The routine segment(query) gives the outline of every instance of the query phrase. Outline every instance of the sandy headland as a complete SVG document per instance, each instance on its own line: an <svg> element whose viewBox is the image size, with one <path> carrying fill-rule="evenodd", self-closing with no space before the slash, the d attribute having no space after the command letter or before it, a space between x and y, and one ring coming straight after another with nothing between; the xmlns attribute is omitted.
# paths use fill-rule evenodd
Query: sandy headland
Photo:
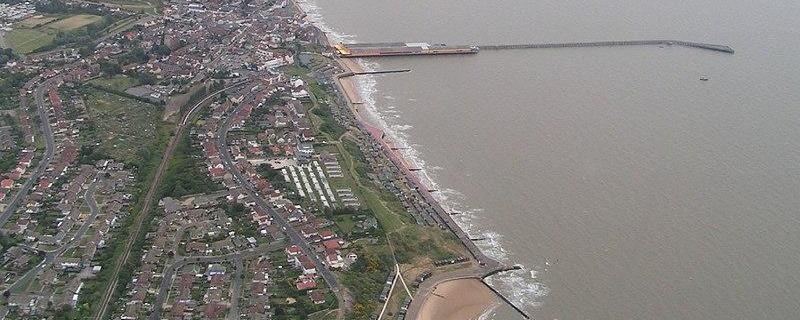
<svg viewBox="0 0 800 320"><path fill-rule="evenodd" d="M472 320L477 319L486 312L495 307L500 303L496 296L484 283L477 279L463 279L449 280L436 285L431 293L426 296L416 320Z"/></svg>

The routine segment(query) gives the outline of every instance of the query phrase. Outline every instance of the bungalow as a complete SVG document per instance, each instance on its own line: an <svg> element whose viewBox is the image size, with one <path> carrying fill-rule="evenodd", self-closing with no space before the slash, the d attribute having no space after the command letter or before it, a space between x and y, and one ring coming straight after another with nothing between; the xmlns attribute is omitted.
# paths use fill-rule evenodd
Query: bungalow
<svg viewBox="0 0 800 320"><path fill-rule="evenodd" d="M251 295L254 296L261 296L265 294L266 294L267 290L266 289L266 284L262 282L252 282L251 287Z"/></svg>
<svg viewBox="0 0 800 320"><path fill-rule="evenodd" d="M324 230L319 232L319 236L323 239L321 240L328 240L332 239L336 236L332 231L328 230Z"/></svg>
<svg viewBox="0 0 800 320"><path fill-rule="evenodd" d="M210 278L216 275L225 275L226 271L226 269L223 265L217 264L210 264L206 272L206 276Z"/></svg>
<svg viewBox="0 0 800 320"><path fill-rule="evenodd" d="M312 290L314 291L309 291L309 295L310 299L315 305L324 304L326 300L325 297L324 293L319 290Z"/></svg>
<svg viewBox="0 0 800 320"><path fill-rule="evenodd" d="M340 250L343 243L343 241L339 238L335 238L337 239L332 239L323 241L323 245L325 249L326 250L333 251Z"/></svg>
<svg viewBox="0 0 800 320"><path fill-rule="evenodd" d="M0 181L0 188L5 189L9 189L13 187L14 181L10 179L2 179L4 180Z"/></svg>
<svg viewBox="0 0 800 320"><path fill-rule="evenodd" d="M315 139L315 135L312 129L304 129L302 130L301 131L301 141L307 142L312 141Z"/></svg>
<svg viewBox="0 0 800 320"><path fill-rule="evenodd" d="M294 257L302 253L301 249L297 245L293 245L291 246L286 248L285 250L288 256L289 255L290 257Z"/></svg>
<svg viewBox="0 0 800 320"><path fill-rule="evenodd" d="M326 256L325 258L326 262L330 268L342 268L344 265L344 260L337 252L333 251L331 252L326 252Z"/></svg>
<svg viewBox="0 0 800 320"><path fill-rule="evenodd" d="M52 184L52 183L49 178L44 178L42 179L41 179L38 185L37 190L40 191L48 189Z"/></svg>
<svg viewBox="0 0 800 320"><path fill-rule="evenodd" d="M209 171L212 177L217 178L224 176L226 171L225 170L221 165L217 166L214 166L209 168Z"/></svg>
<svg viewBox="0 0 800 320"><path fill-rule="evenodd" d="M302 228L301 229L301 234L302 234L304 238L310 238L318 235L317 231L310 226L306 226Z"/></svg>
<svg viewBox="0 0 800 320"><path fill-rule="evenodd" d="M316 283L314 279L313 278L302 275L295 281L296 288L301 291L303 290L307 290L312 289L316 287Z"/></svg>
<svg viewBox="0 0 800 320"><path fill-rule="evenodd" d="M27 151L23 151L20 159L19 164L20 164L26 167L30 166L32 160L34 156L35 155L31 152Z"/></svg>
<svg viewBox="0 0 800 320"><path fill-rule="evenodd" d="M294 258L295 262L295 266L299 267L302 271L304 275L313 275L317 273L317 271L315 265L311 259L304 255L301 255Z"/></svg>
<svg viewBox="0 0 800 320"><path fill-rule="evenodd" d="M9 178L16 181L17 180L19 180L26 171L25 167L21 166L17 166L9 175Z"/></svg>

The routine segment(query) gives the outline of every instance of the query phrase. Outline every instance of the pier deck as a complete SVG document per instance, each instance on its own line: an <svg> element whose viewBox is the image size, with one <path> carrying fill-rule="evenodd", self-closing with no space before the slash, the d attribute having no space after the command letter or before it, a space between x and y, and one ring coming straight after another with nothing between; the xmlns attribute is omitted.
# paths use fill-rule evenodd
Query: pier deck
<svg viewBox="0 0 800 320"><path fill-rule="evenodd" d="M442 44L412 43L397 42L341 44L333 45L339 56L345 58L369 57L424 55L459 54L475 54L482 50L538 49L551 48L609 47L620 46L646 46L651 45L680 46L733 54L734 49L726 45L674 40L633 40L629 41L608 41L586 42L549 43L527 44L500 44L476 46L472 45L458 45L454 46Z"/></svg>
<svg viewBox="0 0 800 320"><path fill-rule="evenodd" d="M393 56L426 55L459 54L473 54L478 52L478 47L474 46L451 46L443 44L411 43L403 43L398 42L394 43L372 43L350 44L338 44L334 46L340 57L370 57Z"/></svg>

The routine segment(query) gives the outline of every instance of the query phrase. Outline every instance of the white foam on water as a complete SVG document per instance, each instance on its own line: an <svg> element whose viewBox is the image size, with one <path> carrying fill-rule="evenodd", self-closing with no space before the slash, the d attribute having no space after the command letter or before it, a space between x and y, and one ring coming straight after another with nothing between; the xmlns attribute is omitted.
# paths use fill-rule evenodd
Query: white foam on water
<svg viewBox="0 0 800 320"><path fill-rule="evenodd" d="M330 37L329 38L337 42L343 42L352 40L356 37L353 35L340 33L334 30L326 24L320 7L311 0L294 0L306 14L306 19Z"/></svg>
<svg viewBox="0 0 800 320"><path fill-rule="evenodd" d="M478 320L486 320L493 319L496 315L496 310L498 306L499 308L499 304L494 304L493 306L488 309L482 314L478 317Z"/></svg>
<svg viewBox="0 0 800 320"><path fill-rule="evenodd" d="M542 306L544 299L549 293L549 289L544 283L530 276L533 270L527 270L524 266L523 269L500 273L491 277L485 279L486 283L502 293L507 299L530 315Z"/></svg>

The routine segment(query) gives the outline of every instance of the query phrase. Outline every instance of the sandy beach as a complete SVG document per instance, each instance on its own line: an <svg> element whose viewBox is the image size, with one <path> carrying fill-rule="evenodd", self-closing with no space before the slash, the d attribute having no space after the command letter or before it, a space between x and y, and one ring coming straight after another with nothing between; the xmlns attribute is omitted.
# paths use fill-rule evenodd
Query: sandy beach
<svg viewBox="0 0 800 320"><path fill-rule="evenodd" d="M437 285L432 293L426 296L419 314L416 320L469 320L477 319L488 310L496 306L499 302L493 292L489 289L480 281L476 279L457 279L443 282Z"/></svg>
<svg viewBox="0 0 800 320"><path fill-rule="evenodd" d="M356 73L360 72L364 72L364 71L362 67L356 60L352 59L340 59L341 64L345 67L348 71Z"/></svg>
<svg viewBox="0 0 800 320"><path fill-rule="evenodd" d="M362 104L363 102L359 93L356 85L354 81L350 76L346 78L339 78L339 82L346 96L350 103L355 104Z"/></svg>

